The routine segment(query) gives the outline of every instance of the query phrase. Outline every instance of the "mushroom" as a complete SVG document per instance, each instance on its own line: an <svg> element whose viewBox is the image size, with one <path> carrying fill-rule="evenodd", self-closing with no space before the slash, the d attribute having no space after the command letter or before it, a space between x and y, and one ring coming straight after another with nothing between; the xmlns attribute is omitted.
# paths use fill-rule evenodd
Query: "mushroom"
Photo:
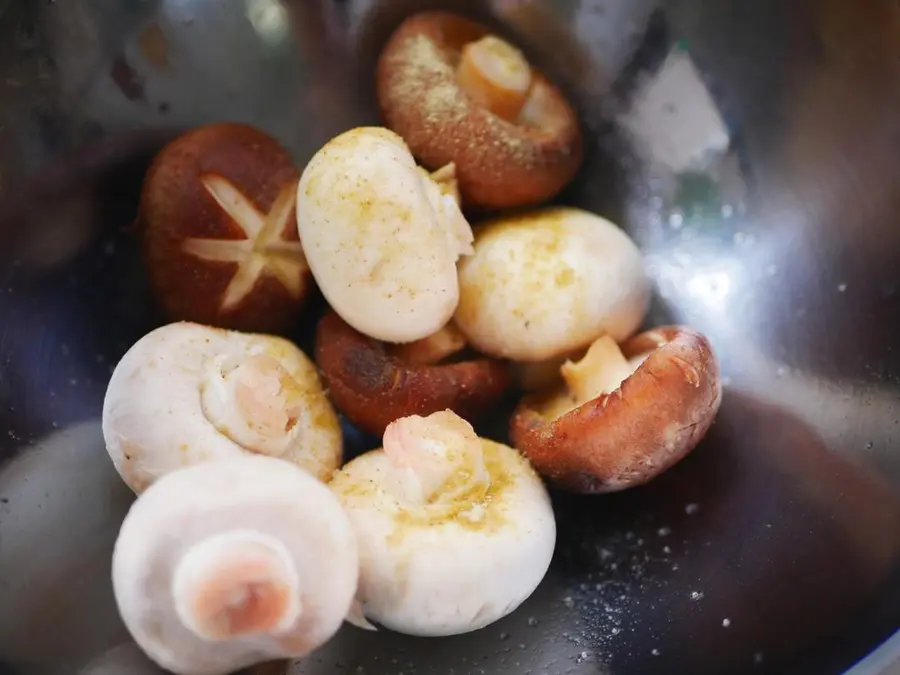
<svg viewBox="0 0 900 675"><path fill-rule="evenodd" d="M561 369L566 386L544 395L523 398L510 423L510 435L513 443L543 475L567 489L579 493L609 493L644 484L671 468L697 445L709 429L719 409L722 393L718 363L707 338L697 332L682 326L668 326L647 331L627 341L621 349L608 335L595 341L581 361L565 363Z"/></svg>
<svg viewBox="0 0 900 675"><path fill-rule="evenodd" d="M572 354L606 333L619 343L629 337L641 324L649 303L650 285L644 269L642 256L634 243L621 229L599 216L575 208L552 208L501 218L476 229L475 253L462 261L459 268L460 300L455 317L456 324L474 349L492 356L525 362L545 361Z"/></svg>
<svg viewBox="0 0 900 675"><path fill-rule="evenodd" d="M324 482L341 463L342 439L338 419L324 392L313 363L294 344L277 337L236 332L183 322L162 326L143 337L128 350L114 370L104 400L102 426L108 452L124 481L138 494L155 480L178 468L202 462L258 453L295 463Z"/></svg>
<svg viewBox="0 0 900 675"><path fill-rule="evenodd" d="M172 141L157 155L144 180L137 222L151 284L164 310L173 320L188 320L227 328L274 333L286 329L298 313L311 288L310 273L294 226L296 187L299 176L290 155L275 139L256 129L242 124L220 123L192 130Z"/></svg>
<svg viewBox="0 0 900 675"><path fill-rule="evenodd" d="M526 459L510 447L478 437L467 422L448 410L425 417L411 416L390 423L383 437L384 447L355 458L336 473L331 485L344 507L355 530L360 551L360 582L357 598L366 617L392 630L416 636L445 636L477 630L511 613L537 589L549 566L555 545L556 529L551 503L545 487Z"/></svg>
<svg viewBox="0 0 900 675"><path fill-rule="evenodd" d="M448 359L460 353L466 346L465 340L452 323L423 340L403 345L390 345L361 335L333 312L325 315L319 324L316 346L316 359L332 401L353 423L370 434L381 436L388 424L402 417L414 414L428 415L448 408L467 419L471 419L490 410L503 395L509 384L508 364L497 360L477 357L454 361Z"/></svg>
<svg viewBox="0 0 900 675"><path fill-rule="evenodd" d="M578 117L561 92L530 64L521 51L471 20L442 11L428 11L409 18L397 28L381 54L377 68L377 90L380 107L387 125L406 140L415 156L428 168L435 169L452 161L456 166L464 204L481 208L498 209L535 204L550 199L573 179L582 162L582 139Z"/></svg>
<svg viewBox="0 0 900 675"><path fill-rule="evenodd" d="M458 303L457 259L471 252L472 232L453 195L453 167L444 167L432 178L418 166L401 138L385 128L367 127L350 130L327 143L310 161L299 182L297 204L297 226L313 275L331 307L349 324L363 334L382 341L398 343L412 342L433 335L449 321Z"/></svg>
<svg viewBox="0 0 900 675"><path fill-rule="evenodd" d="M269 660L302 657L325 643L337 632L350 608L357 588L359 561L354 532L340 504L328 487L300 468L266 456L244 456L183 468L160 479L138 498L124 520L112 556L112 582L119 612L134 640L151 659L164 668L182 675L219 675Z"/></svg>

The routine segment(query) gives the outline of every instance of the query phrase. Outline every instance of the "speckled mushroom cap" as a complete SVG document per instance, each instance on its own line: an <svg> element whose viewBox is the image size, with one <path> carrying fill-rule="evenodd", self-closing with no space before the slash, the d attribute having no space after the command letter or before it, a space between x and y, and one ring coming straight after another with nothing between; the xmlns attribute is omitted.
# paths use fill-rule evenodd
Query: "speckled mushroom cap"
<svg viewBox="0 0 900 675"><path fill-rule="evenodd" d="M569 356L605 333L617 342L623 342L637 330L646 314L651 288L640 251L624 231L602 217L576 208L555 207L501 217L477 227L474 254L462 260L459 266L460 301L454 320L471 345L482 353L521 362L539 362Z"/></svg>
<svg viewBox="0 0 900 675"><path fill-rule="evenodd" d="M525 458L510 447L477 437L471 426L448 410L425 417L411 416L393 422L384 433L384 447L357 457L337 472L331 484L356 532L360 555L360 580L357 597L365 616L390 629L412 635L436 637L464 633L482 628L515 610L538 587L550 564L556 540L555 517L546 487Z"/></svg>
<svg viewBox="0 0 900 675"><path fill-rule="evenodd" d="M421 163L432 170L452 162L456 164L459 187L465 205L491 209L498 209L539 203L553 197L574 177L582 161L582 138L577 115L564 96L546 77L534 70L530 95L518 118L508 121L496 115L467 95L458 81L455 69L463 47L488 35L487 27L448 12L435 11L422 13L409 18L396 29L380 56L377 71L377 87L380 106L387 125L402 136Z"/></svg>

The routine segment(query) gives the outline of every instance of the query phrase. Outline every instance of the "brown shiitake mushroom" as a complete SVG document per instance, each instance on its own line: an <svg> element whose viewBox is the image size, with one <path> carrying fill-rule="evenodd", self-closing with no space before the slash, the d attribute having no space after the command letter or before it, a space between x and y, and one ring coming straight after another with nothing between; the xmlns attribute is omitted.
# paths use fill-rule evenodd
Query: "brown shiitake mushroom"
<svg viewBox="0 0 900 675"><path fill-rule="evenodd" d="M539 472L565 489L580 493L613 492L644 484L669 469L689 453L706 434L718 411L722 393L718 363L706 336L683 326L667 326L644 332L626 342L621 349L607 336L595 341L583 359L576 363L568 362L560 369L567 385L548 394L523 398L513 416L509 429L514 446L528 457Z"/></svg>
<svg viewBox="0 0 900 675"><path fill-rule="evenodd" d="M284 330L294 318L312 287L311 275L298 237L295 208L298 173L288 152L272 137L248 125L222 122L192 130L175 139L158 154L145 177L137 222L145 261L156 297L170 318L245 331L268 333Z"/></svg>
<svg viewBox="0 0 900 675"><path fill-rule="evenodd" d="M377 90L381 110L388 126L402 136L422 164L433 171L451 162L455 163L463 202L468 206L496 209L535 204L552 198L574 177L582 161L582 137L577 115L560 90L530 65L521 52L474 21L446 12L430 11L414 15L398 27L383 50L377 66Z"/></svg>
<svg viewBox="0 0 900 675"><path fill-rule="evenodd" d="M510 382L507 363L485 357L453 362L445 359L461 352L467 344L452 324L425 340L402 345L394 345L378 341L359 333L333 312L328 312L319 323L316 344L316 360L333 402L350 420L368 433L380 436L391 422L409 415L426 415L448 409L467 419L471 419L489 410L504 394Z"/></svg>

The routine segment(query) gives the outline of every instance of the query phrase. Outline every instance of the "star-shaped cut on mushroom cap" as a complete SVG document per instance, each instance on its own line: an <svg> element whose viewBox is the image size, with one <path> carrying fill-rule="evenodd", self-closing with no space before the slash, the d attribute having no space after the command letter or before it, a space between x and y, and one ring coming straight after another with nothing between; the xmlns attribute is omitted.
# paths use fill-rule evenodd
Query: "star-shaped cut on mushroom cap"
<svg viewBox="0 0 900 675"><path fill-rule="evenodd" d="M238 267L221 299L220 310L226 311L236 307L253 289L261 275L269 274L278 279L292 297L299 300L303 292L303 278L308 267L300 242L287 241L282 237L286 229L292 226L295 217L296 187L293 183L280 192L268 214L264 214L236 187L222 176L209 174L201 177L201 183L216 202L232 219L245 235L246 239L223 239L189 238L183 241L182 250L190 255L209 261L237 263Z"/></svg>

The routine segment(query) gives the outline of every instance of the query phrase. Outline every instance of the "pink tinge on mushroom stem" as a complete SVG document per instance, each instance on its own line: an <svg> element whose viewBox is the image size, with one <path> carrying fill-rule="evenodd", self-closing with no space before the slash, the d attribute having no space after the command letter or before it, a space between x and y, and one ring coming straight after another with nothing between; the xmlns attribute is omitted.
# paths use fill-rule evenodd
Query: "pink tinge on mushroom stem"
<svg viewBox="0 0 900 675"><path fill-rule="evenodd" d="M296 424L301 407L294 399L297 385L289 373L277 360L267 355L255 355L246 359L229 374L235 381L235 398L238 408L244 415L246 420L251 421L261 434L273 437L281 436Z"/></svg>
<svg viewBox="0 0 900 675"><path fill-rule="evenodd" d="M227 640L238 636L262 633L275 633L286 630L295 623L301 612L297 574L288 552L281 543L253 532L232 532L213 537L194 546L180 561L173 578L172 591L177 613L185 626L201 638L212 641Z"/></svg>
<svg viewBox="0 0 900 675"><path fill-rule="evenodd" d="M247 356L231 356L215 363L203 390L203 407L205 415L220 431L234 442L251 451L277 457L285 452L291 441L291 434L303 411L303 391L295 379L274 357L263 353Z"/></svg>
<svg viewBox="0 0 900 675"><path fill-rule="evenodd" d="M457 477L465 480L458 481L470 486L475 482L489 483L490 478L484 463L481 441L469 423L451 411L444 410L425 417L414 415L394 421L386 428L383 438L384 451L398 469L406 469L416 482L412 494L408 496L422 503L433 502L443 495L452 498L454 490L447 490Z"/></svg>

